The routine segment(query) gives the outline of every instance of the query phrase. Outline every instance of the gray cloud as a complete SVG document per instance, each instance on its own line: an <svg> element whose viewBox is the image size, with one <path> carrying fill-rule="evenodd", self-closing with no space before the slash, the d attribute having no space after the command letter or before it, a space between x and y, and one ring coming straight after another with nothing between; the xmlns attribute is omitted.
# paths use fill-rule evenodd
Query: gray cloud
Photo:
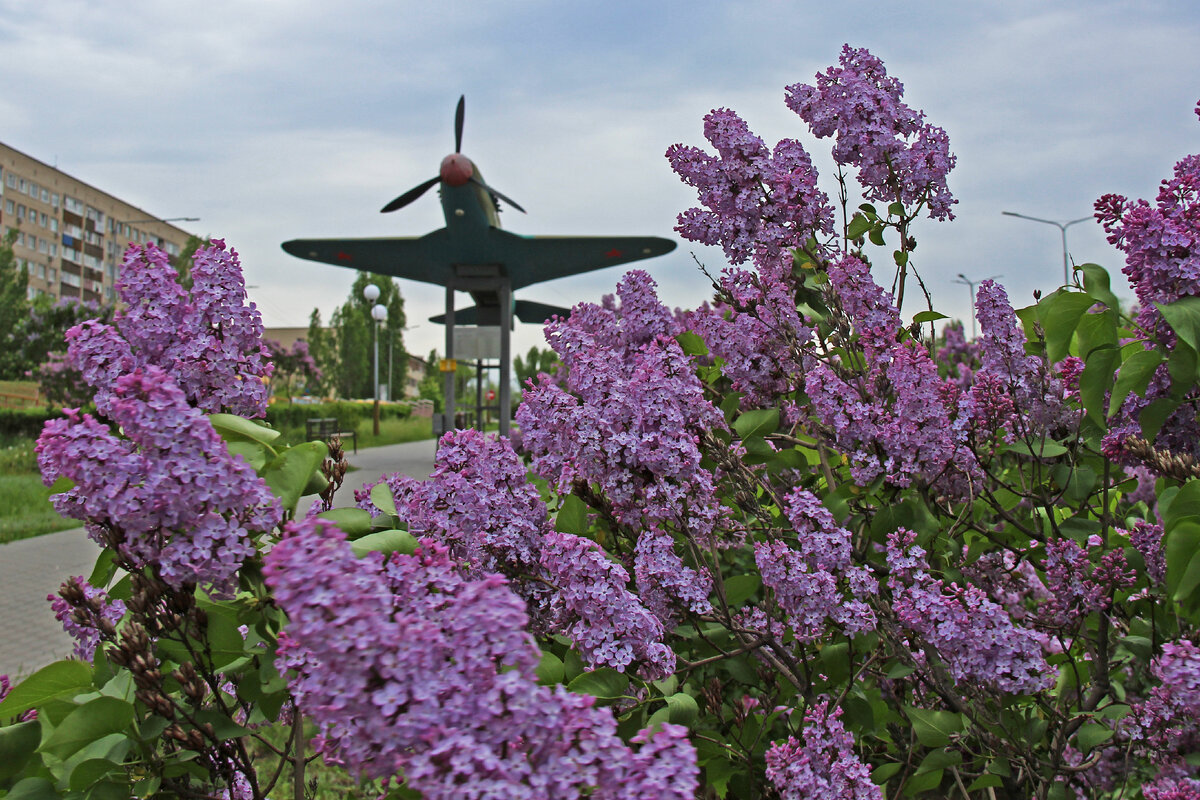
<svg viewBox="0 0 1200 800"><path fill-rule="evenodd" d="M0 95L3 141L162 216L200 216L196 231L224 237L238 249L268 325L302 325L316 306L328 317L353 282L351 273L290 258L278 243L297 236L419 235L441 225L440 208L431 196L393 216L377 213L387 200L435 173L439 159L452 148L452 108L460 92L468 95L464 150L480 164L490 182L528 207L529 216L506 212L504 226L522 233L671 235L676 214L696 199L669 171L662 153L674 141L702 144L701 117L716 105L735 108L766 141L800 138L827 170L827 143L814 141L782 102L783 89L834 62L843 41L871 48L905 84L908 100L948 130L960 163L950 182L959 200L956 223L921 225L917 260L941 310L967 316L966 291L952 283L954 275L1004 274L1014 300L1024 303L1034 289L1052 290L1061 255L1057 230L999 215L1005 209L1058 220L1084 216L1102 192L1151 197L1175 160L1196 149L1200 19L1190 3L912 2L886 7L876 3L755 2L615 3L589 6L548 2L451 3L436 11L420 3L232 2L91 4L14 2L0 2L0 39L6 50L6 76ZM720 252L683 243L672 255L645 264L671 305L695 305L709 293L690 253L718 271ZM566 305L611 291L621 272L615 269L531 288L522 297ZM412 351L423 354L438 343L439 331L423 319L441 309L441 290L406 282ZM1121 266L1096 225L1072 227L1070 244L1078 260ZM518 347L541 341L536 328L521 326Z"/></svg>

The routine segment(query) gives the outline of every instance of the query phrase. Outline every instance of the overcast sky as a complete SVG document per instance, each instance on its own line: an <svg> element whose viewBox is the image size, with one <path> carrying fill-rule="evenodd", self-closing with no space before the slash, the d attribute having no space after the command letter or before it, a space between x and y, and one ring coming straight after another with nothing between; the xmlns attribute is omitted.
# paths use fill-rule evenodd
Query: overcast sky
<svg viewBox="0 0 1200 800"><path fill-rule="evenodd" d="M967 317L967 289L952 282L960 271L975 280L999 273L1018 306L1061 282L1061 240L1057 228L1000 215L1003 210L1063 221L1090 215L1095 199L1108 191L1151 199L1178 157L1200 150L1200 124L1192 111L1200 94L1200 6L1190 2L1050 2L1030 0L877 3L793 0L581 3L546 0L441 3L290 0L95 3L64 0L0 0L0 36L4 67L0 90L0 140L161 217L200 216L191 231L225 238L241 255L250 291L268 326L305 326L314 306L327 318L348 294L354 273L290 257L278 245L294 237L419 236L444 224L434 192L394 215L377 212L391 198L436 174L439 160L453 149L453 110L459 94L467 95L463 152L477 162L491 185L523 204L529 214L503 213L505 228L524 234L659 235L680 241L674 254L644 263L669 305L693 307L710 295L691 253L716 273L724 263L720 252L677 239L674 218L697 199L670 171L662 154L674 141L703 145L702 116L715 106L735 109L766 142L799 137L821 166L828 165L828 140L816 141L783 102L783 89L835 63L843 42L872 50L906 86L906 100L948 131L958 163L949 183L959 202L954 223L921 222L915 260L943 313ZM422 356L441 343L441 329L426 320L442 309L442 291L429 285L400 281L409 311L408 349ZM611 292L624 267L529 287L518 297L566 306ZM1095 222L1072 226L1068 241L1075 261L1101 263L1117 274L1122 262ZM517 347L541 342L537 327L518 324ZM877 277L887 279L886 253L877 254Z"/></svg>

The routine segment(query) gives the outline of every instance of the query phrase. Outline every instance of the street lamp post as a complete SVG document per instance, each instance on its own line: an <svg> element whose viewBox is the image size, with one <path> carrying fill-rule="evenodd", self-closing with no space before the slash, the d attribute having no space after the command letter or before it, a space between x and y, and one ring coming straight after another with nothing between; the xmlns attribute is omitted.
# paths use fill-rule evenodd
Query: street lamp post
<svg viewBox="0 0 1200 800"><path fill-rule="evenodd" d="M978 338L975 306L975 301L976 297L975 286L985 280L990 280L1001 277L1003 275L994 275L978 281L969 280L963 273L958 273L958 280L953 282L969 286L970 300L969 306L971 310L972 328L972 340Z"/></svg>
<svg viewBox="0 0 1200 800"><path fill-rule="evenodd" d="M373 422L373 431L375 436L379 436L380 424L379 371L378 358L378 324L387 320L387 310L385 306L376 302L380 296L380 288L373 284L368 284L364 289L363 294L368 303L374 304L370 311L370 315L373 321L372 328L373 350L373 395L374 399Z"/></svg>
<svg viewBox="0 0 1200 800"><path fill-rule="evenodd" d="M1003 211L1002 214L1042 223L1053 225L1059 228L1062 237L1064 279L1064 284L1070 284L1070 274L1066 233L1066 229L1072 225L1093 219L1090 216L1073 220L1066 222L1062 222L1038 218L1010 211Z"/></svg>

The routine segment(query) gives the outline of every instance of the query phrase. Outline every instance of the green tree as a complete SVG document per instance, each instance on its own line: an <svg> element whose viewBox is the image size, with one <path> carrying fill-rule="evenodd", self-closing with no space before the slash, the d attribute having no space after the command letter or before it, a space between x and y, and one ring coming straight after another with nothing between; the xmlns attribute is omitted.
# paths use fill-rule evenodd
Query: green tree
<svg viewBox="0 0 1200 800"><path fill-rule="evenodd" d="M388 309L388 320L378 329L379 341L379 375L381 383L387 383L390 375L394 386L403 386L407 368L407 358L403 342L403 332L406 322L403 299L395 281L389 276L360 272L352 287L347 301L335 311L331 320L335 350L337 355L337 370L332 382L338 396L349 398L367 398L375 396L372 386L373 356L371 306L362 295L367 284L375 284L380 290L379 302ZM389 343L391 362L389 366Z"/></svg>
<svg viewBox="0 0 1200 800"><path fill-rule="evenodd" d="M442 413L444 406L444 394L443 377L439 367L440 358L438 351L435 349L430 351L427 360L426 374L418 385L418 398L432 400L434 404L435 413Z"/></svg>
<svg viewBox="0 0 1200 800"><path fill-rule="evenodd" d="M520 355L516 355L513 360L513 371L516 378L519 391L523 393L527 380L533 379L541 372L552 374L559 364L557 354L550 348L540 349L536 346L532 346L523 360Z"/></svg>
<svg viewBox="0 0 1200 800"><path fill-rule="evenodd" d="M323 396L329 396L335 393L336 382L339 371L338 353L335 344L334 332L323 325L319 309L314 308L310 316L308 331L306 337L310 354L320 372L320 377L314 381L316 390Z"/></svg>
<svg viewBox="0 0 1200 800"><path fill-rule="evenodd" d="M29 311L28 290L28 267L19 263L12 252L17 233L16 229L11 229L0 243L0 379L21 379L34 366L26 361L19 339Z"/></svg>

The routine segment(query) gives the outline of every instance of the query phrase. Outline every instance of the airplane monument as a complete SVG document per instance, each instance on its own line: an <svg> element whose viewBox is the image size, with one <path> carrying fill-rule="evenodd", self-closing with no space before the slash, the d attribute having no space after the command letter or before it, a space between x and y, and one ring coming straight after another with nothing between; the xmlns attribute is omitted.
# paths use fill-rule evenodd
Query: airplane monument
<svg viewBox="0 0 1200 800"><path fill-rule="evenodd" d="M518 204L485 183L477 165L461 153L465 98L459 97L455 121L455 152L442 159L439 174L392 200L380 210L385 214L407 206L438 184L446 226L423 236L343 239L295 239L282 244L283 249L294 256L348 268L445 286L445 313L430 319L446 326L444 416L440 431L455 428L455 325L496 326L499 339L499 418L501 435L508 436L511 417L511 333L515 319L528 323L540 323L556 314L566 317L568 310L533 302L513 299L513 291L533 284L661 255L675 249L675 242L657 237L555 236L522 236L501 229L498 213L502 202L524 213ZM455 310L455 291L468 292L476 304L471 308Z"/></svg>

